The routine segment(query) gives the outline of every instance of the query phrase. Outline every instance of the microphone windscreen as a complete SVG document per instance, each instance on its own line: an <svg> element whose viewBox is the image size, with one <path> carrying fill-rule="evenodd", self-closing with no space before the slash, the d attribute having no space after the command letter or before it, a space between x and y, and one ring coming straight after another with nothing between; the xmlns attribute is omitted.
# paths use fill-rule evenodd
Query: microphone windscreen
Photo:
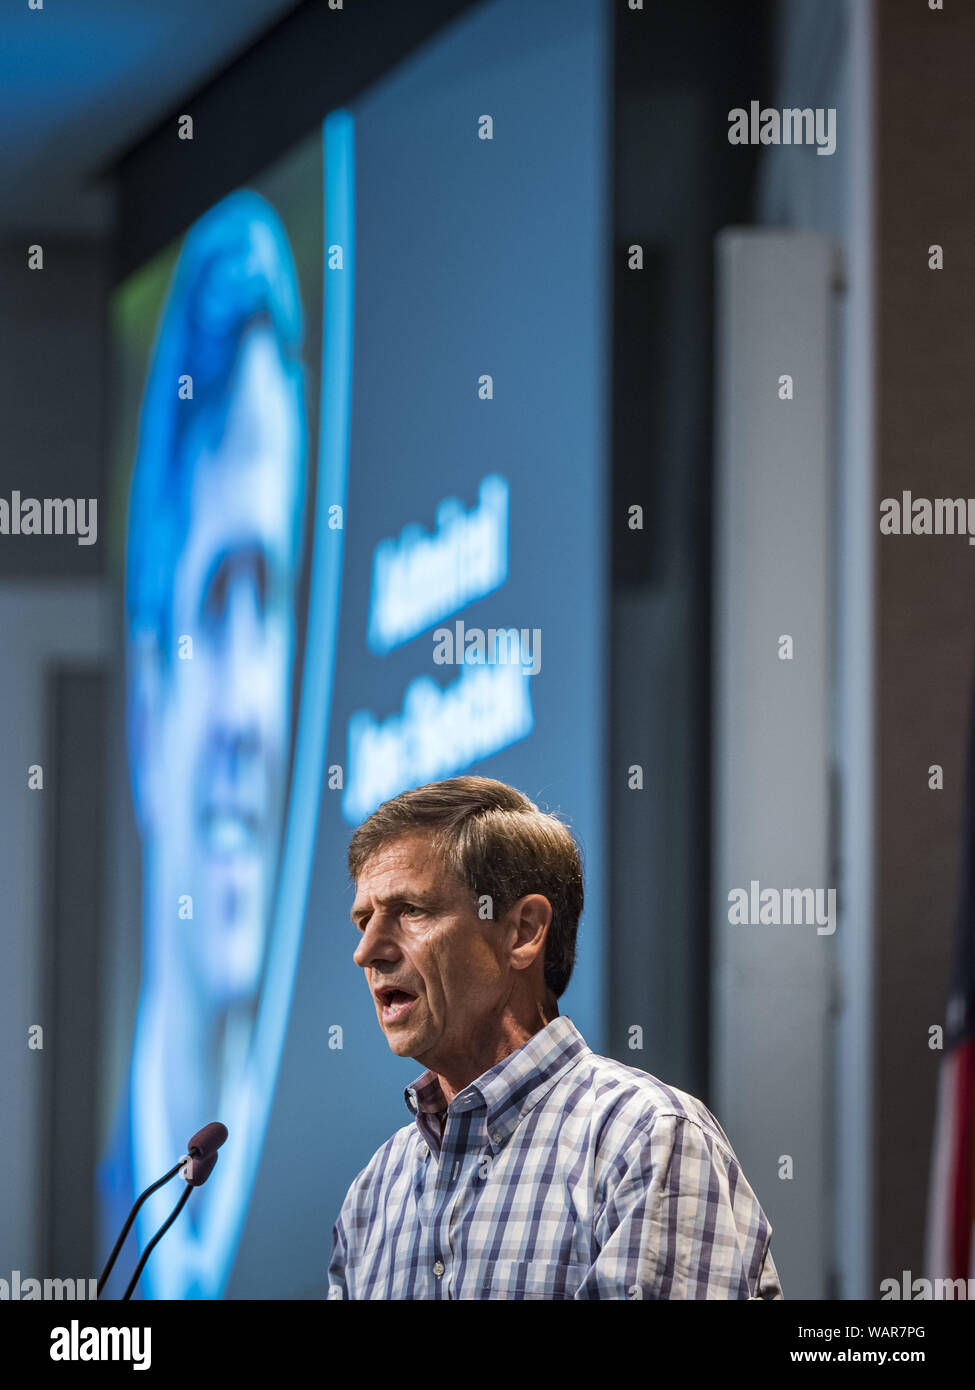
<svg viewBox="0 0 975 1390"><path fill-rule="evenodd" d="M205 1158L221 1147L228 1137L228 1130L221 1122L212 1122L205 1126L190 1139L187 1146L187 1151L192 1158Z"/></svg>
<svg viewBox="0 0 975 1390"><path fill-rule="evenodd" d="M183 1177L190 1186L202 1186L212 1171L218 1159L218 1154L214 1151L207 1156L190 1158L183 1168Z"/></svg>

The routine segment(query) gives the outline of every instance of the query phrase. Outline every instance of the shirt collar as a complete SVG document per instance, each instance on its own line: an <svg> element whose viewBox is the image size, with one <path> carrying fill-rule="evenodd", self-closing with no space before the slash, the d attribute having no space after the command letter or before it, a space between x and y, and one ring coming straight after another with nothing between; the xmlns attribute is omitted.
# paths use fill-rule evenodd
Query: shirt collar
<svg viewBox="0 0 975 1390"><path fill-rule="evenodd" d="M437 1075L428 1069L404 1090L404 1098L410 1113L418 1118L424 1115L441 1115L446 1108L452 1113L471 1110L483 1105L486 1109L488 1133L492 1148L501 1148L519 1122L544 1096L564 1072L590 1050L578 1029L566 1015L559 1015L517 1049L480 1076L455 1097L448 1107Z"/></svg>

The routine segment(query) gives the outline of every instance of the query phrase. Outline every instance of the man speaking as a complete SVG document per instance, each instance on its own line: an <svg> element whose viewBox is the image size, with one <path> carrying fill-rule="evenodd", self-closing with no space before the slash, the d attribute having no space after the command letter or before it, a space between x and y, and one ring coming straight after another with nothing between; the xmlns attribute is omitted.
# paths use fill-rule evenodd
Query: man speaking
<svg viewBox="0 0 975 1390"><path fill-rule="evenodd" d="M579 851L569 829L513 788L489 778L459 777L405 792L381 805L352 835L348 863L357 887L351 917L362 935L353 958L364 969L380 1024L393 1051L427 1068L404 1094L413 1119L386 1141L352 1183L334 1228L329 1274L330 1299L782 1299L770 1245L771 1228L717 1120L701 1102L637 1069L595 1054L557 1004L571 977L584 889Z"/></svg>

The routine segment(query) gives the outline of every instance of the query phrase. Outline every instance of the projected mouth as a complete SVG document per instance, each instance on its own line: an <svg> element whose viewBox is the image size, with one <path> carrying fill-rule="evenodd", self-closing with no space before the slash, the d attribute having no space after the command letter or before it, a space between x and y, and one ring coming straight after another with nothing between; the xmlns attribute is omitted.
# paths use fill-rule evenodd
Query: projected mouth
<svg viewBox="0 0 975 1390"><path fill-rule="evenodd" d="M201 828L204 845L210 853L219 856L238 855L255 849L260 831L260 819L255 813L238 808L210 806L204 809L201 819Z"/></svg>

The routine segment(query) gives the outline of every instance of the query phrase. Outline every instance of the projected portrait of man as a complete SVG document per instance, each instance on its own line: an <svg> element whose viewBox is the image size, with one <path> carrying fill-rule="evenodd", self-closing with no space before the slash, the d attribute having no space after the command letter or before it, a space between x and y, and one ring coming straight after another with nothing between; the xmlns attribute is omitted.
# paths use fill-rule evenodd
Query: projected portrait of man
<svg viewBox="0 0 975 1390"><path fill-rule="evenodd" d="M173 1165L198 1127L219 1118L232 1134L205 1193L192 1202L154 1253L142 1278L143 1293L166 1298L210 1297L221 1291L234 1225L234 1158L248 1142L255 1079L252 1046L276 891L290 768L296 589L302 544L306 454L301 305L295 267L282 223L264 198L248 190L231 195L194 225L185 239L159 326L142 409L129 505L126 560L127 734L133 804L142 846L143 946L141 983L126 1108L116 1136L127 1153L110 1182L120 1221L137 1193ZM138 1227L141 1247L179 1195L179 1178L147 1205Z"/></svg>

